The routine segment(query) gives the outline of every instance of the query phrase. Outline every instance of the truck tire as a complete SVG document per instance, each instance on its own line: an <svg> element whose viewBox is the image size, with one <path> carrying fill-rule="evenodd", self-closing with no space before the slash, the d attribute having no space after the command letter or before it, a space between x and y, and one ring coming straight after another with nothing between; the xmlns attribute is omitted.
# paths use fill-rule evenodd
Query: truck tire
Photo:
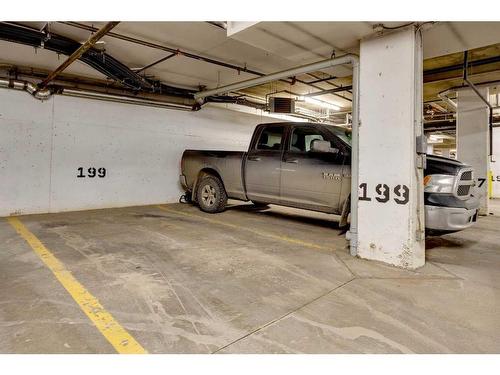
<svg viewBox="0 0 500 375"><path fill-rule="evenodd" d="M213 176L204 176L198 185L197 192L197 201L202 211L209 213L218 213L223 211L226 205L227 201L227 194L221 180L217 177Z"/></svg>

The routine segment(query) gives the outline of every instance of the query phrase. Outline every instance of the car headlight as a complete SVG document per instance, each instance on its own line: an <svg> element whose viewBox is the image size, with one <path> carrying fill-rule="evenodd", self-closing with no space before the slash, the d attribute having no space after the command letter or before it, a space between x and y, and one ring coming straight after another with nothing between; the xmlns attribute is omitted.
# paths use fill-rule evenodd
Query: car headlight
<svg viewBox="0 0 500 375"><path fill-rule="evenodd" d="M424 181L424 187L425 185L424 191L430 193L452 193L454 185L455 180L455 176L438 174L429 175L425 176Z"/></svg>

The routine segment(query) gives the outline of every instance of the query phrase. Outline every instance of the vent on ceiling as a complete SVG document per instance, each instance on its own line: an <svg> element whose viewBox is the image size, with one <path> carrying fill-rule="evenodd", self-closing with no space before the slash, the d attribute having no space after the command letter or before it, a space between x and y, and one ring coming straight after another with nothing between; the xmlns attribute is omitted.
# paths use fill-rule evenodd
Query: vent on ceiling
<svg viewBox="0 0 500 375"><path fill-rule="evenodd" d="M272 113L284 113L291 114L295 113L295 100L291 98L279 97L270 97L269 100L269 111Z"/></svg>

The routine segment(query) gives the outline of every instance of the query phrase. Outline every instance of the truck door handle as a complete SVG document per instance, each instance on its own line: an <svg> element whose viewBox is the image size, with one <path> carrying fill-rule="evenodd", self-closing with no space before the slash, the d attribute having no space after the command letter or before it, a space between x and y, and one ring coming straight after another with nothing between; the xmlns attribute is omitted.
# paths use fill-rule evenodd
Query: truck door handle
<svg viewBox="0 0 500 375"><path fill-rule="evenodd" d="M289 163L298 164L298 159L292 158L288 159L285 159L284 162Z"/></svg>
<svg viewBox="0 0 500 375"><path fill-rule="evenodd" d="M261 159L260 157L256 156L248 156L248 160L255 161L260 161Z"/></svg>

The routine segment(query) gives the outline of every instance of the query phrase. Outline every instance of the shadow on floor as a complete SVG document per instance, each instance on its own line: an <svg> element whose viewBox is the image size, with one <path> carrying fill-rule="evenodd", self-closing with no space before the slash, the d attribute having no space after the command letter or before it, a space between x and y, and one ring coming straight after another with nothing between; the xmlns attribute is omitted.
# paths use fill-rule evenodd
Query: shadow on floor
<svg viewBox="0 0 500 375"><path fill-rule="evenodd" d="M332 220L330 220L302 215L295 213L291 212L287 212L275 211L269 208L263 208L252 205L246 204L241 205L231 205L226 208L227 211L236 211L249 214L260 215L263 217L274 218L287 221L305 224L309 224L320 227L334 229L339 229L339 222L334 220L337 219L337 216L332 215Z"/></svg>
<svg viewBox="0 0 500 375"><path fill-rule="evenodd" d="M477 241L450 238L445 236L437 236L431 237L426 238L425 244L426 250L430 250L436 248L466 248L471 246Z"/></svg>

